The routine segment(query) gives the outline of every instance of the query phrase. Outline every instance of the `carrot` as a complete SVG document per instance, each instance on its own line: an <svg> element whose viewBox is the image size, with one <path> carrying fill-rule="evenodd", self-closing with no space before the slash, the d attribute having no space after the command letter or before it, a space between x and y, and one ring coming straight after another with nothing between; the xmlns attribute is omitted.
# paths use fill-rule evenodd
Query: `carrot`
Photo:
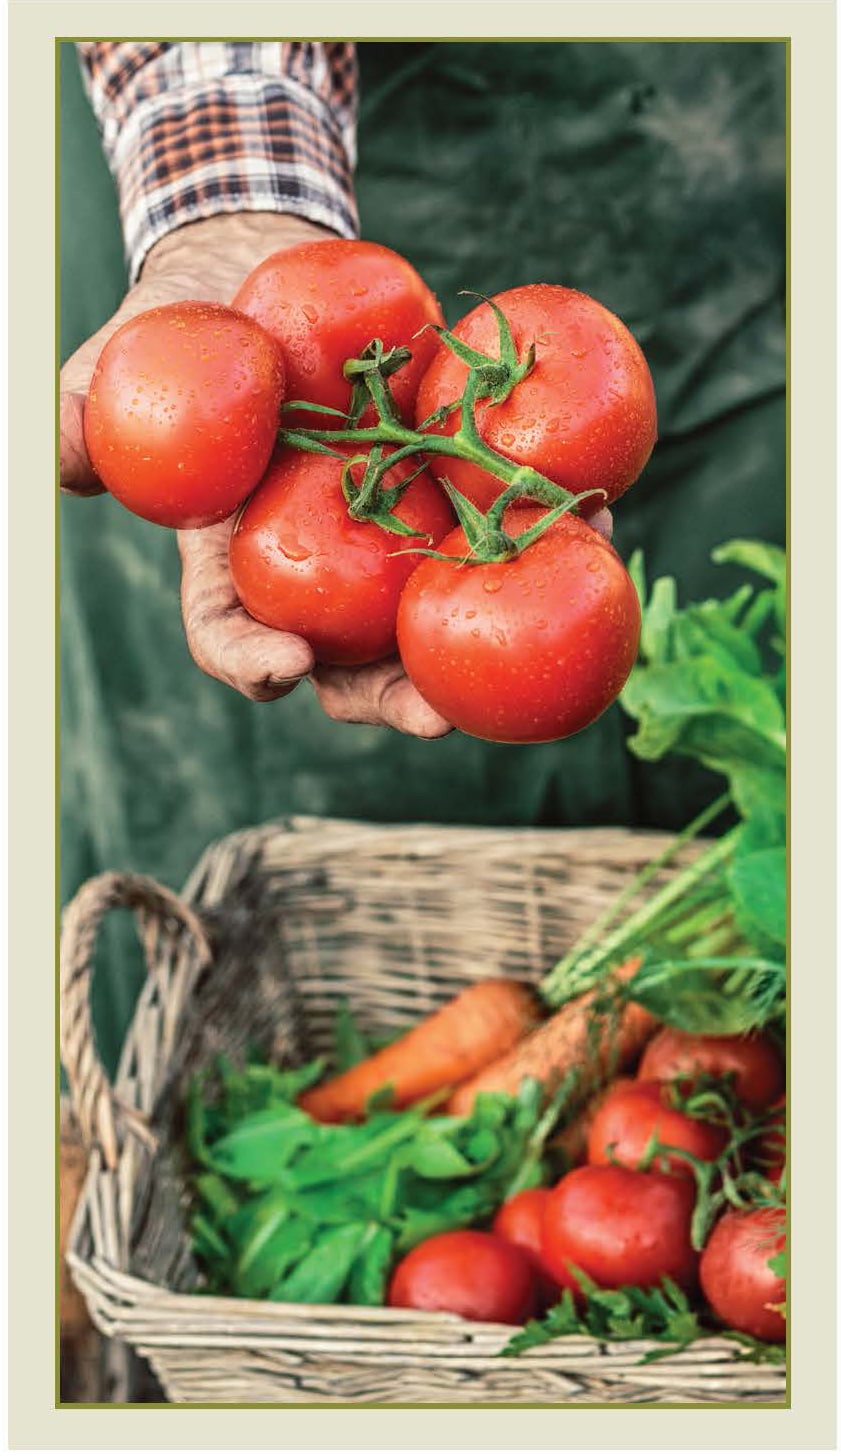
<svg viewBox="0 0 841 1456"><path fill-rule="evenodd" d="M392 1107L401 1108L437 1091L452 1088L512 1048L535 1027L541 1018L540 1002L535 993L521 982L499 979L488 979L475 983L393 1043L353 1067L302 1094L298 1105L318 1121L332 1123L362 1118L371 1095L388 1085L392 1093Z"/></svg>
<svg viewBox="0 0 841 1456"><path fill-rule="evenodd" d="M628 1002L599 1028L594 1007L597 991L593 990L569 1002L512 1049L462 1083L449 1098L444 1110L453 1115L468 1115L480 1091L502 1091L515 1096L524 1078L533 1078L542 1083L550 1096L570 1070L577 1069L581 1075L576 1094L581 1095L609 1071L615 1072L630 1064L638 1055L656 1028L655 1018L641 1006ZM613 974L621 981L629 980L640 963L634 958ZM593 1045L594 1033L598 1041Z"/></svg>

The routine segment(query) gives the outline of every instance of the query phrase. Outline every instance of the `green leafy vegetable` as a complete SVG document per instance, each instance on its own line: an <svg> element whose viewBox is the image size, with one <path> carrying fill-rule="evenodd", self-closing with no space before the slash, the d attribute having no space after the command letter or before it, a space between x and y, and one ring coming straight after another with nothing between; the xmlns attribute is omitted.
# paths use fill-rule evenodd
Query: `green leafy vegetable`
<svg viewBox="0 0 841 1456"><path fill-rule="evenodd" d="M615 1290L600 1289L577 1269L574 1274L585 1296L583 1307L579 1313L570 1290L564 1290L560 1302L541 1320L530 1321L500 1352L504 1355L517 1355L564 1335L585 1334L601 1340L648 1339L664 1342L669 1348L646 1354L643 1358L646 1363L685 1348L706 1333L683 1291L669 1279L664 1279L661 1287L642 1289L635 1286L624 1286Z"/></svg>
<svg viewBox="0 0 841 1456"><path fill-rule="evenodd" d="M214 1073L195 1079L189 1095L186 1124L188 1150L193 1161L193 1245L208 1288L214 1292L310 1303L345 1301L380 1304L393 1260L430 1234L471 1226L489 1219L510 1193L542 1179L544 1145L567 1091L558 1094L547 1109L538 1084L525 1082L517 1097L483 1094L469 1117L435 1116L425 1104L401 1112L377 1109L362 1124L339 1126L318 1124L289 1099L296 1088L308 1085L308 1074L291 1075L255 1059L238 1072L222 1058Z"/></svg>
<svg viewBox="0 0 841 1456"><path fill-rule="evenodd" d="M654 762L670 752L693 758L725 778L728 791L677 838L670 850L644 869L540 984L545 999L554 1007L596 986L617 964L639 956L642 965L624 993L669 1024L697 1034L737 1034L782 1018L785 1014L787 914L786 822L786 696L785 673L786 561L780 549L757 541L733 541L717 549L713 558L762 576L771 586L744 583L726 599L679 606L675 581L661 577L648 592L641 554L637 553L629 566L643 606L640 655L619 700L638 726L628 745L638 757ZM656 876L729 804L739 813L739 823L663 883Z"/></svg>
<svg viewBox="0 0 841 1456"><path fill-rule="evenodd" d="M334 1033L336 1067L340 1073L363 1061L370 1055L373 1049L371 1041L363 1033L347 1001L342 1001L339 1006L336 1015Z"/></svg>
<svg viewBox="0 0 841 1456"><path fill-rule="evenodd" d="M640 657L619 700L637 723L637 730L628 743L638 757L654 761L670 751L691 757L728 780L730 794L743 822L735 839L733 859L726 872L736 922L748 940L766 952L784 948L786 940L786 720L785 686L786 558L780 549L757 541L733 541L717 549L714 561L745 567L772 582L771 589L757 590L745 584L724 601L712 600L678 609L674 581L657 581L646 604L641 560L633 562L633 576L642 594L643 622ZM778 635L767 634L771 620Z"/></svg>
<svg viewBox="0 0 841 1456"><path fill-rule="evenodd" d="M560 1301L541 1319L528 1322L500 1351L501 1356L516 1356L564 1336L584 1335L604 1341L647 1340L660 1344L663 1348L647 1351L640 1359L639 1364L649 1364L680 1352L699 1339L714 1336L729 1339L745 1347L744 1359L756 1363L784 1363L785 1347L761 1342L735 1331L706 1328L680 1288L666 1278L659 1287L644 1289L634 1286L624 1286L615 1290L601 1290L577 1270L576 1275L586 1299L579 1312L569 1290L564 1290Z"/></svg>

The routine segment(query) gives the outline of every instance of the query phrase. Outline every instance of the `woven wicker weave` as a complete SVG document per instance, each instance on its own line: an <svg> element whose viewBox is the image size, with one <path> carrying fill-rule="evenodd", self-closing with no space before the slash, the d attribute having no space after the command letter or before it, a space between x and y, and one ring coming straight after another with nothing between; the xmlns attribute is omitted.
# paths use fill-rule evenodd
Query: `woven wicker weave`
<svg viewBox="0 0 841 1456"><path fill-rule="evenodd" d="M105 875L87 883L64 913L61 950L62 1050L78 1119L91 1150L87 1180L70 1238L68 1262L98 1328L148 1359L171 1402L315 1404L391 1403L784 1402L783 1367L747 1363L731 1341L711 1338L648 1366L638 1363L649 1344L566 1337L515 1359L498 1357L511 1328L396 1310L255 1302L193 1293L195 1283L178 1158L180 1108L188 1075L220 1048L235 1055L251 1043L273 1040L277 1053L298 1061L328 1048L336 1005L345 997L371 1033L402 1029L473 979L500 973L537 981L641 865L665 846L666 837L613 831L486 830L294 820L227 837L206 851L180 899L140 876ZM112 1090L95 1054L89 1008L91 959L98 920L115 905L136 909L150 974L137 1008Z"/></svg>

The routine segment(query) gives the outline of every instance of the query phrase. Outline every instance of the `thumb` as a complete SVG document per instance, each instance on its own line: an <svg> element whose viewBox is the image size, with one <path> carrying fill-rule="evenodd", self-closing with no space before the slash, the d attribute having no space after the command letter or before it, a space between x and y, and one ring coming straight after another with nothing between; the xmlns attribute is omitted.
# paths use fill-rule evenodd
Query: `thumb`
<svg viewBox="0 0 841 1456"><path fill-rule="evenodd" d="M68 493L85 496L103 493L104 488L95 473L88 457L84 436L83 424L85 395L74 392L62 392L60 396L59 443L59 483L62 490Z"/></svg>

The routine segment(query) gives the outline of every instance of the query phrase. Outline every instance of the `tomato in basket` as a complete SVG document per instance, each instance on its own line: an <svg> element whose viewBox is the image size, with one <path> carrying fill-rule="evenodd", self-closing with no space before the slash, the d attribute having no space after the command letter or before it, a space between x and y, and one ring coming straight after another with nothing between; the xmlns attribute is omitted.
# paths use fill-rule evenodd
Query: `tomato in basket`
<svg viewBox="0 0 841 1456"><path fill-rule="evenodd" d="M537 1278L532 1262L523 1250L492 1233L470 1230L459 1230L432 1236L416 1246L396 1267L390 1283L387 1302L391 1307L450 1312L471 1320L520 1325L535 1315L538 1308Z"/></svg>

